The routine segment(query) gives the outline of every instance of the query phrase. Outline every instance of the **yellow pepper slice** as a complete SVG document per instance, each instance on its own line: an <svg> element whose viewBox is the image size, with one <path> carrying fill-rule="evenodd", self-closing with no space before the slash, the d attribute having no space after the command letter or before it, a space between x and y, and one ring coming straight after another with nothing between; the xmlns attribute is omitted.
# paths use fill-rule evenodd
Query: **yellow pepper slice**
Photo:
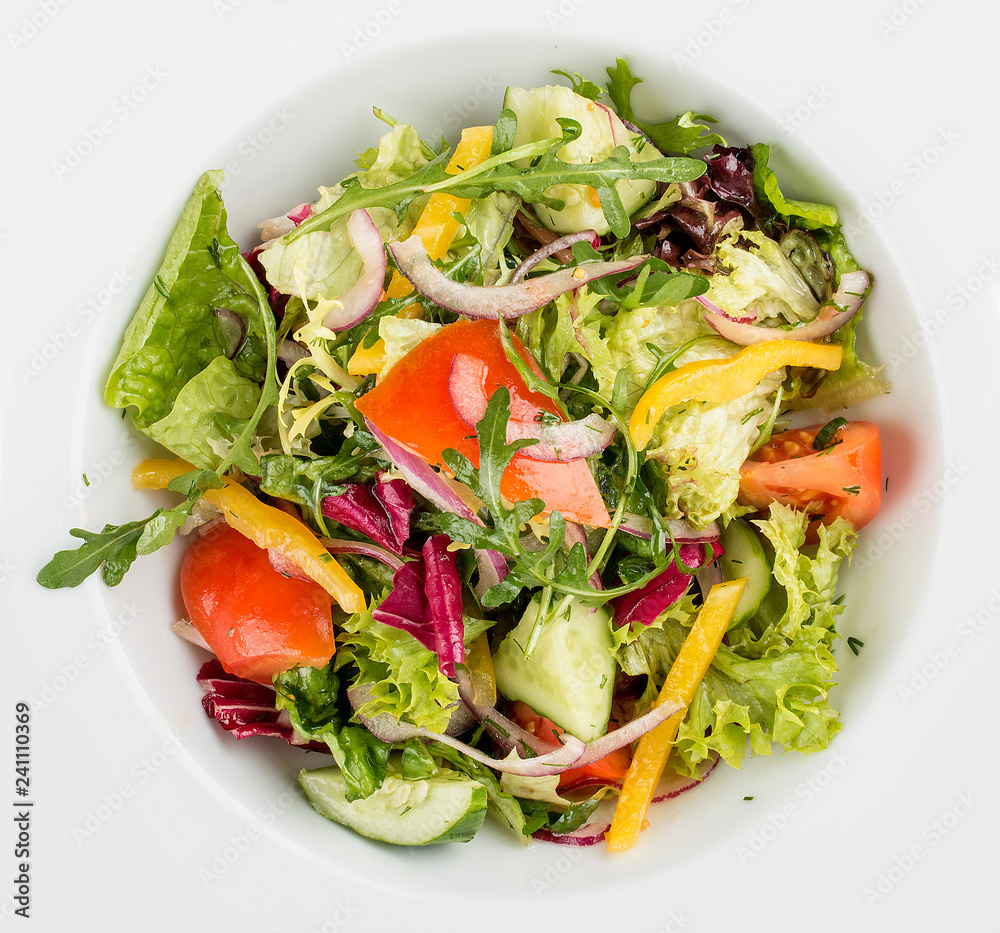
<svg viewBox="0 0 1000 933"><path fill-rule="evenodd" d="M721 404L751 392L765 375L785 366L806 366L836 371L841 365L843 350L839 344L819 344L796 340L769 340L750 345L728 359L695 361L684 365L658 379L641 397L629 421L629 429L637 449L642 450L646 447L660 418L673 405L692 399Z"/></svg>
<svg viewBox="0 0 1000 933"><path fill-rule="evenodd" d="M221 511L229 524L260 547L275 550L299 567L309 577L325 589L347 613L363 611L366 606L364 594L307 526L288 513L260 501L241 485L228 477L223 477L224 488L205 490L203 498ZM196 468L182 459L150 459L139 464L132 473L132 484L137 489L164 489L170 481Z"/></svg>
<svg viewBox="0 0 1000 933"><path fill-rule="evenodd" d="M672 716L641 737L621 790L612 822L606 836L610 851L623 851L636 843L653 796L676 738L679 726L720 645L747 581L743 578L713 586L678 654L654 705L658 706L665 702L680 703L686 708Z"/></svg>
<svg viewBox="0 0 1000 933"><path fill-rule="evenodd" d="M451 216L453 212L465 214L471 203L470 199L457 198L445 192L435 192L428 200L413 230L413 234L420 236L430 259L440 259L445 256L459 228L458 222ZM465 128L445 170L450 174L455 174L482 162L489 157L492 144L492 126ZM359 346L347 365L350 375L365 375L380 372L385 362L384 342L379 340L367 350ZM413 285L397 271L393 275L386 290L387 298L401 298L413 293ZM417 302L403 309L398 317L422 317L422 308Z"/></svg>

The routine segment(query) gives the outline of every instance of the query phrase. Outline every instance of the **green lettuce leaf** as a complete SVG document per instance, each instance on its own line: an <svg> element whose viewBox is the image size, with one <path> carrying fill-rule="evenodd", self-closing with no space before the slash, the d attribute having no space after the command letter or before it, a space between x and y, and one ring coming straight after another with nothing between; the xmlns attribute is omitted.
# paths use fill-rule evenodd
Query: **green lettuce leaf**
<svg viewBox="0 0 1000 933"><path fill-rule="evenodd" d="M213 359L206 368L192 377L178 393L170 414L148 426L145 433L173 453L199 467L214 469L219 466L232 439L234 423L248 419L253 415L260 392L258 384L242 377L233 362L224 355Z"/></svg>
<svg viewBox="0 0 1000 933"><path fill-rule="evenodd" d="M770 147L762 143L752 145L754 165L754 186L758 197L764 204L770 204L776 213L802 227L812 230L832 227L838 224L838 214L835 207L818 203L788 199L781 193L775 173L769 166Z"/></svg>
<svg viewBox="0 0 1000 933"><path fill-rule="evenodd" d="M213 309L228 308L243 316L247 326L247 338L232 362L235 374L257 384L264 378L266 363L265 326L250 274L226 228L226 212L218 189L224 179L222 170L207 171L199 180L168 243L164 261L128 327L105 389L105 401L112 407L134 406L134 424L142 430L169 414L181 389L216 358L225 355L225 339Z"/></svg>
<svg viewBox="0 0 1000 933"><path fill-rule="evenodd" d="M804 549L808 515L776 504L771 518L756 523L775 550L774 571L777 582L758 617L728 633L729 644L720 647L680 727L671 763L681 772L695 777L698 763L715 754L739 768L748 745L754 754L771 754L773 744L804 753L822 750L841 727L828 698L837 669L831 648L836 635L836 620L842 608L833 601L840 564L854 546L855 532L847 522L838 522L820 531L819 545ZM698 610L691 597L684 597L651 626L615 632L615 652L622 669L630 675L646 674L650 679L639 705L648 705L660 689Z"/></svg>
<svg viewBox="0 0 1000 933"><path fill-rule="evenodd" d="M791 324L813 319L821 307L797 267L784 255L776 241L757 231L740 231L720 238L715 255L727 274L711 276L707 296L733 318L752 314L761 323L768 318L779 318Z"/></svg>
<svg viewBox="0 0 1000 933"><path fill-rule="evenodd" d="M457 686L440 672L436 654L426 649L410 634L375 621L369 611L351 615L341 626L343 632L338 638L338 651L333 661L334 669L340 671L352 664L358 669L353 684L372 684L371 697L362 710L367 717L386 712L401 720L440 733L446 729L454 705L459 699Z"/></svg>

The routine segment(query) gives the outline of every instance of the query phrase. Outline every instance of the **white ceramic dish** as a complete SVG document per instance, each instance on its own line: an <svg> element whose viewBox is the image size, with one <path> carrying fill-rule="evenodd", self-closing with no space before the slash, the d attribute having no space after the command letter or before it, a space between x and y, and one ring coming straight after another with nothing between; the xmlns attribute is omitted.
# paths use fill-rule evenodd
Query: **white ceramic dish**
<svg viewBox="0 0 1000 933"><path fill-rule="evenodd" d="M95 284L88 295L62 302L63 323L20 321L26 351L14 354L8 380L3 460L5 548L19 617L36 614L49 628L21 635L30 663L11 676L12 697L37 699L38 779L48 796L55 856L38 862L74 891L66 858L93 851L138 882L129 851L153 827L157 844L143 851L163 881L141 883L127 900L135 909L179 878L178 901L144 929L170 929L167 918L202 911L205 928L323 929L382 929L393 916L420 930L448 917L474 913L482 930L533 918L539 929L564 919L637 917L642 929L720 928L751 911L772 911L781 919L812 909L875 930L878 917L921 915L918 871L930 877L912 844L946 871L976 845L949 843L930 843L925 828L986 788L981 783L937 781L912 766L922 760L948 763L945 753L915 754L902 737L962 726L927 709L936 693L909 678L929 656L939 682L974 660L954 626L989 603L989 588L975 585L932 637L955 570L954 541L968 540L969 528L953 510L955 498L975 498L977 475L958 412L944 400L996 385L996 370L980 366L974 388L964 365L981 350L949 346L951 316L925 341L930 315L907 271L948 310L953 287L966 287L980 334L996 333L996 320L971 286L980 258L963 273L928 277L929 252L904 222L910 199L931 189L937 161L955 160L962 132L932 125L880 160L875 146L860 161L842 136L869 128L858 83L805 78L791 98L781 84L783 69L757 62L734 64L732 44L762 42L772 56L785 46L735 2L729 9L690 16L669 57L650 36L629 35L580 3L554 5L527 26L470 22L435 30L390 4L357 12L356 30L325 10L279 10L304 28L329 28L341 58L286 75L231 108L192 106L197 80L182 73L175 86L138 67L124 83L130 95L147 79L147 93L125 144L112 151L124 117L68 176L49 165L44 202L54 207L72 183L76 209L95 211L92 228L113 227L107 243L73 222L72 259L50 274L76 297L81 279ZM702 788L654 811L640 848L621 857L536 846L526 851L489 826L471 845L411 851L373 845L317 817L293 791L301 754L263 740L236 743L203 715L194 675L204 656L170 634L166 624L180 614L174 580L179 548L139 561L115 591L91 581L73 593L46 594L31 586L31 570L65 542L64 529L78 523L92 528L149 514L154 499L130 490L127 471L145 448L99 400L104 374L193 181L204 168L230 165L225 192L232 234L249 247L257 220L280 212L350 171L352 154L374 143L383 128L369 113L373 103L431 135L495 118L504 86L546 83L552 66L599 78L618 53L648 82L635 94L636 109L660 117L687 109L716 115L730 143L770 140L786 191L839 205L855 254L876 276L877 290L866 307L867 352L884 365L895 391L858 411L882 425L889 493L843 583L849 600L840 631L866 642L859 658L839 646L842 671L836 697L846 729L825 755L753 760L741 771L720 771ZM257 50L278 6L223 16L212 28ZM67 720L77 725L63 746L86 761L64 796L54 738ZM62 154L67 138L79 154L99 123L85 121L40 155ZM40 36L23 53L56 55L59 19ZM797 10L787 42L806 41L816 17ZM23 302L36 293L42 267L28 263L32 278L14 278ZM197 5L189 2L170 18L169 36L193 22ZM181 143L163 124L188 107L191 124ZM19 491L43 483L59 491L52 501L33 503ZM916 111L890 88L878 88L871 100ZM925 24L913 13L896 30L915 43ZM61 913L38 884L35 909ZM225 48L217 73L241 60L237 50ZM892 32L881 39L888 57L912 60L891 45ZM88 114L117 113L100 94ZM324 883L337 893L301 907ZM37 408L56 426L38 437ZM974 633L983 646L991 636L990 617ZM228 909L210 897L217 888L233 896ZM30 216L17 227L43 231L47 225ZM769 3L772 15L791 13L791 3ZM115 175L142 155L136 175ZM798 74L808 75L808 56L796 55ZM12 530L29 527L23 551ZM912 714L926 717L928 730L911 725ZM615 38L591 39L598 24ZM80 891L87 914L100 907ZM25 447L45 454L27 465ZM101 737L80 738L88 722ZM906 123L891 109L885 124ZM436 4L443 17L460 8Z"/></svg>

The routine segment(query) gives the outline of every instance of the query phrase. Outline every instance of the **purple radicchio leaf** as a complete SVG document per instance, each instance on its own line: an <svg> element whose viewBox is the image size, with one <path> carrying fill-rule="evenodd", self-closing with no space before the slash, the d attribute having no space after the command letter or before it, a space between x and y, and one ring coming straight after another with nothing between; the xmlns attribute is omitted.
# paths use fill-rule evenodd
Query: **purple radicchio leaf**
<svg viewBox="0 0 1000 933"><path fill-rule="evenodd" d="M394 573L392 591L373 612L373 618L378 622L404 631L416 638L425 648L437 654L439 670L448 678L454 677L456 664L464 661L461 582L454 553L448 550L451 540L446 534L429 537L423 548L421 559L410 561Z"/></svg>
<svg viewBox="0 0 1000 933"><path fill-rule="evenodd" d="M681 545L678 550L679 562L692 572L682 569L675 560L660 574L644 586L613 601L615 622L620 626L630 625L636 621L648 626L671 605L683 596L691 584L694 572L717 558L722 552L721 544L711 541L712 557L706 561L702 544L689 543Z"/></svg>
<svg viewBox="0 0 1000 933"><path fill-rule="evenodd" d="M402 555L403 546L409 535L409 518L414 505L413 495L403 480L384 480L380 477L374 484L352 483L342 484L343 493L324 497L322 504L322 515L364 535L397 555Z"/></svg>

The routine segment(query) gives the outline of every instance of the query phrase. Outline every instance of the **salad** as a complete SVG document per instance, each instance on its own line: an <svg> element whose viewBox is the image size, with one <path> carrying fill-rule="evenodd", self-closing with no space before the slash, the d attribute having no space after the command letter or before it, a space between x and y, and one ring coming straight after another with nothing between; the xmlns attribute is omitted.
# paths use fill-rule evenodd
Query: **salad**
<svg viewBox="0 0 1000 933"><path fill-rule="evenodd" d="M58 553L37 575L45 587L75 586L94 571L116 586L136 558L186 538L179 584L187 614L173 630L211 654L198 673L207 714L237 739L273 737L303 749L302 790L317 812L372 839L408 845L470 840L490 814L518 838L626 849L635 843L652 803L695 787L720 763L738 768L746 754L821 751L841 727L828 695L835 680L839 569L878 508L882 483L878 426L836 414L889 388L855 349L860 310L873 281L851 256L833 206L791 199L781 189L764 143L732 147L697 113L644 123L631 110L631 91L640 81L619 58L604 89L579 75L557 72L568 84L508 89L495 124L465 128L454 150L376 109L389 130L356 160L357 171L261 226L261 243L238 245L228 233L220 170L204 173L180 217L159 271L129 324L104 394L166 452L135 467L133 485L180 497L145 518L93 532L72 529L81 546ZM322 768L306 750L333 756Z"/></svg>

